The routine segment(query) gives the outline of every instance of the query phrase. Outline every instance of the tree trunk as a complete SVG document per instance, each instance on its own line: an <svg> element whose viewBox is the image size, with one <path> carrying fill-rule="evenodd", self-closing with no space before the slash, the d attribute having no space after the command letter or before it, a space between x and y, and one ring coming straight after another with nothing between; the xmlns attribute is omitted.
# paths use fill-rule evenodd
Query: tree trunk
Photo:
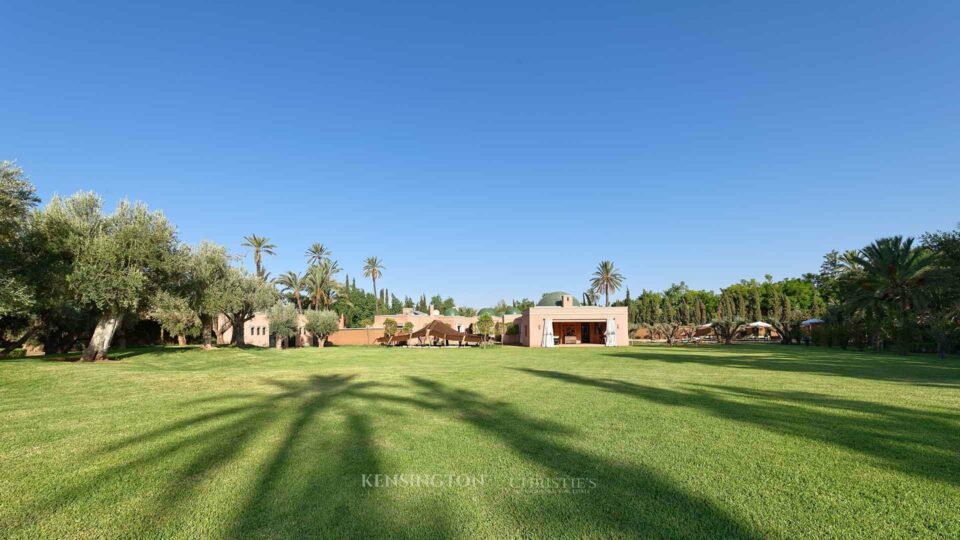
<svg viewBox="0 0 960 540"><path fill-rule="evenodd" d="M32 326L19 338L10 342L4 342L2 351L0 351L0 355L6 355L23 345L37 330L36 326ZM50 354L45 347L45 354Z"/></svg>
<svg viewBox="0 0 960 540"><path fill-rule="evenodd" d="M202 321L202 337L203 345L204 349L209 349L213 348L212 342L213 322L211 316L208 315L203 317Z"/></svg>
<svg viewBox="0 0 960 540"><path fill-rule="evenodd" d="M177 336L178 344L180 346L186 346L187 344L187 339L185 335L181 334Z"/></svg>
<svg viewBox="0 0 960 540"><path fill-rule="evenodd" d="M376 280L375 276L372 278L373 286L373 292L375 299L375 315L379 313L379 299L377 295Z"/></svg>
<svg viewBox="0 0 960 540"><path fill-rule="evenodd" d="M233 324L231 319L225 316L223 326L219 325L219 315L214 326L214 331L217 338L217 345L226 345L227 343L224 335L227 330L232 328Z"/></svg>
<svg viewBox="0 0 960 540"><path fill-rule="evenodd" d="M283 349L283 337L282 339L279 335L275 337L275 345L276 349L281 350Z"/></svg>
<svg viewBox="0 0 960 540"><path fill-rule="evenodd" d="M317 347L319 348L323 348L325 344L325 336L320 336L319 334L317 337Z"/></svg>
<svg viewBox="0 0 960 540"><path fill-rule="evenodd" d="M238 347L242 347L245 346L244 331L244 322L243 317L238 317L233 320L232 344Z"/></svg>
<svg viewBox="0 0 960 540"><path fill-rule="evenodd" d="M112 341L115 333L121 322L122 316L108 313L104 313L98 322L93 335L81 358L84 361L93 361L106 359Z"/></svg>

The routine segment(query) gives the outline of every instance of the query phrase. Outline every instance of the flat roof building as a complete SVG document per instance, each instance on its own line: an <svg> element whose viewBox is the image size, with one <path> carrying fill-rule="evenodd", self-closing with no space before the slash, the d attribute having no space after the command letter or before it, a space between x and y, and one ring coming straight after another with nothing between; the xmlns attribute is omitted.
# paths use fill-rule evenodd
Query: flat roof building
<svg viewBox="0 0 960 540"><path fill-rule="evenodd" d="M628 323L628 307L583 306L571 295L561 291L545 293L536 306L524 310L518 321L521 346L533 347L576 346L629 346Z"/></svg>

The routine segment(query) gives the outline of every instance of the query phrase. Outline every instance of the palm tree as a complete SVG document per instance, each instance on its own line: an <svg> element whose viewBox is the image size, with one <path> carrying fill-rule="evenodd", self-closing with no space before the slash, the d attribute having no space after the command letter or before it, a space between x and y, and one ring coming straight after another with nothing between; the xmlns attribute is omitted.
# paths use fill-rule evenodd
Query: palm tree
<svg viewBox="0 0 960 540"><path fill-rule="evenodd" d="M302 314L303 312L301 292L305 289L306 285L304 277L298 273L293 271L289 271L275 279L276 283L280 285L284 290L289 291L294 298L297 306L298 313Z"/></svg>
<svg viewBox="0 0 960 540"><path fill-rule="evenodd" d="M268 238L253 234L245 237L242 246L253 249L256 274L261 280L265 279L265 275L262 263L262 254L275 255L275 251L276 245L269 242Z"/></svg>
<svg viewBox="0 0 960 540"><path fill-rule="evenodd" d="M612 261L606 260L601 261L593 275L595 276L591 281L591 286L598 294L603 293L605 296L605 306L609 307L609 296L611 292L614 293L623 285L624 278Z"/></svg>
<svg viewBox="0 0 960 540"><path fill-rule="evenodd" d="M385 268L381 260L378 257L374 256L366 259L363 269L363 275L372 279L373 285L373 290L374 298L377 299L377 292L376 283L378 278L382 277L382 272ZM377 307L379 307L379 303L377 300Z"/></svg>
<svg viewBox="0 0 960 540"><path fill-rule="evenodd" d="M934 254L928 250L913 247L914 238L895 237L878 240L864 248L852 259L859 269L858 283L862 292L857 299L877 301L894 306L903 311L921 307L926 301L925 291L922 286L925 282L926 274L934 268Z"/></svg>
<svg viewBox="0 0 960 540"><path fill-rule="evenodd" d="M319 265L322 261L330 259L332 252L321 243L317 242L312 244L305 254L308 259L308 264L313 265Z"/></svg>
<svg viewBox="0 0 960 540"><path fill-rule="evenodd" d="M914 238L895 237L878 239L849 258L849 265L856 287L849 300L850 308L861 310L870 316L884 319L891 324L897 334L899 347L906 346L909 332L917 321L918 313L928 302L927 274L935 268L935 254L927 249L913 247Z"/></svg>
<svg viewBox="0 0 960 540"><path fill-rule="evenodd" d="M305 280L306 289L310 294L314 309L321 309L321 307L329 307L335 300L339 286L335 280L334 276L340 269L336 261L324 260L321 264L313 266L308 270Z"/></svg>

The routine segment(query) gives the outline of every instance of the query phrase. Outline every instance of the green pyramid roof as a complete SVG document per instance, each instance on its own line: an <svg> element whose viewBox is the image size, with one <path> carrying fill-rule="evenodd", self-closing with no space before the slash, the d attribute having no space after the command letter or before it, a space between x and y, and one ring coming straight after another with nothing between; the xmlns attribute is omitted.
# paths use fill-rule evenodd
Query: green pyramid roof
<svg viewBox="0 0 960 540"><path fill-rule="evenodd" d="M555 291L553 292L544 293L537 306L562 306L562 296L570 294L562 291ZM581 305L577 298L573 296L573 305L577 307Z"/></svg>

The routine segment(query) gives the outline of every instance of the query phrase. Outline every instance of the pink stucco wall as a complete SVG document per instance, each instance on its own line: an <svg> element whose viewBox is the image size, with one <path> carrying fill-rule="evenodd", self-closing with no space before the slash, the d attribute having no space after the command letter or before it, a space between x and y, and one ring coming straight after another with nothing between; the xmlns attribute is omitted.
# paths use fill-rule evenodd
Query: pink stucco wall
<svg viewBox="0 0 960 540"><path fill-rule="evenodd" d="M553 307L537 306L525 310L518 323L520 327L520 343L524 346L536 348L542 346L543 328L546 319L552 319L553 323L564 322L600 322L605 323L608 319L612 319L616 325L617 346L629 346L627 307L576 306L566 307Z"/></svg>
<svg viewBox="0 0 960 540"><path fill-rule="evenodd" d="M397 322L398 327L402 327L407 321L413 323L413 331L418 331L432 321L437 320L447 324L453 328L465 332L469 327L477 322L478 317L474 316L470 317L458 316L399 314L394 315L375 315L373 326L382 328L386 319L391 318ZM522 316L519 314L512 314L510 315L505 315L503 319L508 325L518 320ZM501 322L501 317L497 316L493 316L494 323Z"/></svg>

